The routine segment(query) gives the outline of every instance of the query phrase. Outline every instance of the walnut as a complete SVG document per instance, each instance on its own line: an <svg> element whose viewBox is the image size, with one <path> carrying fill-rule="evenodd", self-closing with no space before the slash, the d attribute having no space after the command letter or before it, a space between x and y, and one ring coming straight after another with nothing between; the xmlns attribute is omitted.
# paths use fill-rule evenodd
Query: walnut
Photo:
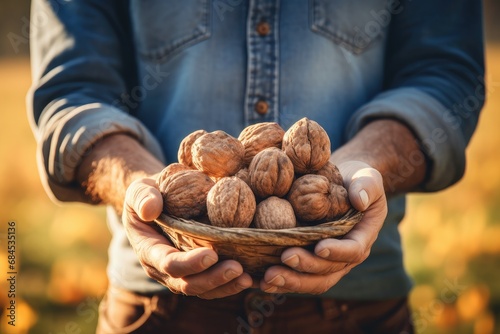
<svg viewBox="0 0 500 334"><path fill-rule="evenodd" d="M259 152L266 148L273 147L281 148L283 136L285 132L280 125L274 122L264 122L248 126L241 132L238 138L245 148L245 154L244 161L245 165L249 165L254 156Z"/></svg>
<svg viewBox="0 0 500 334"><path fill-rule="evenodd" d="M213 187L214 183L206 174L196 170L189 170L185 171L180 171L169 176L164 179L159 186L159 189L162 194L164 203L163 209L165 213L182 218L190 219L202 215L207 212L206 201L208 192Z"/></svg>
<svg viewBox="0 0 500 334"><path fill-rule="evenodd" d="M250 188L246 183L237 177L225 177L219 180L209 192L207 198L207 208L210 221L214 226L223 227L249 227L253 219L256 207L256 202L255 197Z"/></svg>
<svg viewBox="0 0 500 334"><path fill-rule="evenodd" d="M247 185L250 185L249 171L248 168L243 168L241 169L234 175L244 181Z"/></svg>
<svg viewBox="0 0 500 334"><path fill-rule="evenodd" d="M343 186L343 178L337 166L330 161L328 161L326 165L316 172L317 175L321 175L326 177L329 181L330 183L335 184L342 186Z"/></svg>
<svg viewBox="0 0 500 334"><path fill-rule="evenodd" d="M178 172L192 169L183 164L179 163L173 163L167 166L158 174L156 182L157 186L160 187L160 186L166 178Z"/></svg>
<svg viewBox="0 0 500 334"><path fill-rule="evenodd" d="M198 130L191 133L182 140L179 146L178 155L178 161L183 164L194 169L196 168L192 162L192 157L191 148L193 144L198 138L207 133L205 130Z"/></svg>
<svg viewBox="0 0 500 334"><path fill-rule="evenodd" d="M192 161L196 168L210 176L216 178L234 175L243 166L244 149L243 145L236 139L223 131L218 130L201 136L194 142L191 149L192 155Z"/></svg>
<svg viewBox="0 0 500 334"><path fill-rule="evenodd" d="M305 222L318 222L332 220L346 213L350 206L345 188L339 185L331 184L326 177L320 175L308 174L297 178L292 185L287 198L291 204L298 219Z"/></svg>
<svg viewBox="0 0 500 334"><path fill-rule="evenodd" d="M328 162L331 153L330 148L330 142L327 132L316 122L306 118L302 118L293 125L286 131L283 139L282 148L291 160L294 166L296 174L304 174L313 173L322 168Z"/></svg>
<svg viewBox="0 0 500 334"><path fill-rule="evenodd" d="M332 220L337 219L345 215L351 208L351 206L347 190L341 185L332 184L331 189L331 197L330 197L332 201L330 211L327 219Z"/></svg>
<svg viewBox="0 0 500 334"><path fill-rule="evenodd" d="M279 198L275 196L271 196L258 204L256 210L254 218L254 223L256 228L267 229L277 229L292 228L296 226L296 218L292 206L287 200Z"/></svg>
<svg viewBox="0 0 500 334"><path fill-rule="evenodd" d="M294 178L294 168L292 162L283 151L274 147L267 148L257 154L253 159L249 167L249 173L250 185L253 191L258 197L263 198L273 195L280 197L282 197L286 195L290 188Z"/></svg>

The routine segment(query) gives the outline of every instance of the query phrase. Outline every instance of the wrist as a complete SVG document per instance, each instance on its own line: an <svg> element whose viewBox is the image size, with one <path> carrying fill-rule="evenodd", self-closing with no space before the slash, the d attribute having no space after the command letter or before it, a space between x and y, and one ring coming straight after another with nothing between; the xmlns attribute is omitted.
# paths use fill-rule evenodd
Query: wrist
<svg viewBox="0 0 500 334"><path fill-rule="evenodd" d="M355 173L360 170L366 168L373 168L373 167L364 161L358 160L348 160L339 163L335 163L345 181L351 180Z"/></svg>
<svg viewBox="0 0 500 334"><path fill-rule="evenodd" d="M356 168L364 168L364 164L379 171L384 181L384 188L387 193L398 193L414 189L424 181L426 170L426 160L413 133L405 124L393 119L377 119L365 125L356 136L347 143L331 154L331 161L336 164L343 173L347 173L351 170ZM409 166L407 162L417 154L422 158Z"/></svg>
<svg viewBox="0 0 500 334"><path fill-rule="evenodd" d="M88 152L77 170L77 179L80 185L84 188L86 193L94 203L111 204L119 211L121 211L127 188L134 180L150 176L162 170L163 164L155 158L134 138L130 136L122 134L117 134L104 138Z"/></svg>

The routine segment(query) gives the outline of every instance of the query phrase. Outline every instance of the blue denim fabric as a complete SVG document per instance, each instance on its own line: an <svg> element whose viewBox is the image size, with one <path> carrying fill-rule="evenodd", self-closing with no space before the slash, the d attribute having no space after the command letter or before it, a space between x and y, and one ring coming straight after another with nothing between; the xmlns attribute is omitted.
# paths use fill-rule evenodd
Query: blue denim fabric
<svg viewBox="0 0 500 334"><path fill-rule="evenodd" d="M333 150L353 137L364 124L375 118L394 118L406 123L419 139L429 160L428 177L421 191L436 191L455 183L464 174L465 149L475 128L485 98L481 2L476 0L410 1L386 0L272 0L194 0L66 1L33 0L32 17L45 17L45 23L32 30L33 87L28 96L28 107L31 122L39 143L38 154L42 181L52 198L62 201L88 201L74 180L74 173L85 151L107 134L127 133L135 137L157 156L167 162L176 162L178 145L184 136L197 129L223 130L235 136L247 125L267 121L276 121L285 129L304 116L319 122L330 135ZM373 299L403 296L411 285L404 271L397 225L404 215L404 195L389 200L389 216L368 260L356 268L327 294L338 298ZM109 221L113 236L110 252L109 279L120 287L143 292L164 289L147 278L134 256L116 214L110 211ZM263 114L256 112L256 103L266 101L269 110ZM269 33L261 35L256 27L263 21L269 24Z"/></svg>

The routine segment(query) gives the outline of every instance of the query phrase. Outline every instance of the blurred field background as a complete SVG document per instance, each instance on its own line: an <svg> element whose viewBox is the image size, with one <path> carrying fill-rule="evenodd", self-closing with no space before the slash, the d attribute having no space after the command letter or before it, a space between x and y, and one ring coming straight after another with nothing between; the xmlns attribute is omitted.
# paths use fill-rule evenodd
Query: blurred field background
<svg viewBox="0 0 500 334"><path fill-rule="evenodd" d="M27 120L25 108L25 95L30 85L29 61L27 57L28 46L22 38L27 36L27 1L1 1L0 6L0 36L8 36L12 32L22 39L2 38L0 42L0 95L0 276L0 306L3 312L8 301L7 290L6 230L8 221L15 221L17 228L17 314L15 331L6 326L5 314L1 315L0 333L93 333L97 316L97 305L107 285L105 269L109 236L102 208L74 204L59 206L49 200L41 187L35 161L35 142ZM435 194L414 194L409 197L408 213L401 226L406 257L406 265L415 282L411 298L416 328L419 333L500 333L500 73L500 30L496 22L500 19L498 3L486 0L487 61L488 73L487 103L468 151L468 166L464 179L448 190Z"/></svg>

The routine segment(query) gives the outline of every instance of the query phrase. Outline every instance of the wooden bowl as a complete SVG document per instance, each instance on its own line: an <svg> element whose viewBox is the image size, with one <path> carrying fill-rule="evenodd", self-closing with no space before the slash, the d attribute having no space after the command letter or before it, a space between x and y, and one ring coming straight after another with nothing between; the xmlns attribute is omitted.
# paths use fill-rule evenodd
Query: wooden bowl
<svg viewBox="0 0 500 334"><path fill-rule="evenodd" d="M208 247L214 250L219 256L219 260L233 259L241 263L245 271L254 277L262 277L266 269L273 265L281 264L281 254L286 248L298 246L303 247L312 247L319 241L326 238L340 238L352 229L354 225L360 221L364 214L352 209L338 220L324 223L313 226L296 227L287 229L271 230L252 228L225 228L212 226L192 220L183 219L163 214L155 221L179 250L187 251L200 247Z"/></svg>

